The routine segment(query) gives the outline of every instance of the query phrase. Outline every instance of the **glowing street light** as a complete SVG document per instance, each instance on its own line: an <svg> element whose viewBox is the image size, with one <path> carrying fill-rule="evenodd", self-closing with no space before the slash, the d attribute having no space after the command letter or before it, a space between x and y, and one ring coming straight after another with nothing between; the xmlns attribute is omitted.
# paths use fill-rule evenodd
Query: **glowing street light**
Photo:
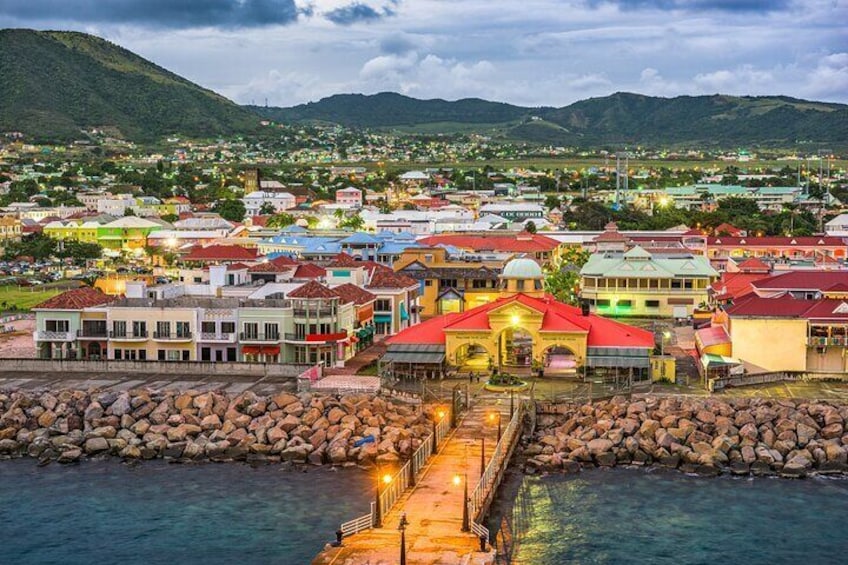
<svg viewBox="0 0 848 565"><path fill-rule="evenodd" d="M382 526L381 490L381 482L388 486L393 480L390 474L387 473L379 477L376 485L375 504L375 528L381 528Z"/></svg>
<svg viewBox="0 0 848 565"><path fill-rule="evenodd" d="M493 423L497 421L498 430L497 437L497 444L499 444L502 436L501 420L501 416L500 412L493 412L488 415L489 421Z"/></svg>

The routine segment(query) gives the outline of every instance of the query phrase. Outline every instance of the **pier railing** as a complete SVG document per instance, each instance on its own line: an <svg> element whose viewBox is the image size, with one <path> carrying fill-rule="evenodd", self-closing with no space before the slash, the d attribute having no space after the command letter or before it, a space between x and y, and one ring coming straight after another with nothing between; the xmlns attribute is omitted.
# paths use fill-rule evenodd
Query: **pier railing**
<svg viewBox="0 0 848 565"><path fill-rule="evenodd" d="M521 436L524 417L532 403L527 401L522 401L504 431L483 474L468 499L468 514L471 518L470 528L477 535L489 542L489 531L479 523L485 515L503 476L504 471Z"/></svg>
<svg viewBox="0 0 848 565"><path fill-rule="evenodd" d="M450 431L452 418L448 415L443 417L435 426L435 430L428 435L406 463L393 475L387 485L381 488L379 498L379 509L377 508L376 501L371 503L371 512L341 524L340 530L345 537L377 526L377 516L384 517L388 514L403 494L409 487L414 486L423 468L430 457L443 442Z"/></svg>

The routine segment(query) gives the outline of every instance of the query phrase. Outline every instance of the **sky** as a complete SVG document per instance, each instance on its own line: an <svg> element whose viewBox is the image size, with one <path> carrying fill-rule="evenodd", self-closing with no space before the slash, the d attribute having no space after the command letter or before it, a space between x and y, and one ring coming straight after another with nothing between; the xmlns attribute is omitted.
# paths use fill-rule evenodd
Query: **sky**
<svg viewBox="0 0 848 565"><path fill-rule="evenodd" d="M476 97L528 106L563 106L579 100L624 91L660 96L716 94L751 95L785 95L809 99L848 103L848 0L95 0L1 0L0 27L76 30L99 35L236 102L289 106L340 93L397 92L419 98L453 99Z"/></svg>

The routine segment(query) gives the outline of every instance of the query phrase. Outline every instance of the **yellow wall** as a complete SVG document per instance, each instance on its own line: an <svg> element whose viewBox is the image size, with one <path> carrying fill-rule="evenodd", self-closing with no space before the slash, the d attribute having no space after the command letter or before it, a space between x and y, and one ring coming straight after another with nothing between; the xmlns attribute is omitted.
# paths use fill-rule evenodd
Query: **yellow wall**
<svg viewBox="0 0 848 565"><path fill-rule="evenodd" d="M474 331L464 331L446 330L446 355L449 363L458 364L458 356L462 351L463 346L475 344L485 348L496 367L498 362L498 338L508 328L519 328L525 331L531 336L533 343L532 357L536 361L542 364L546 349L554 346L567 347L574 355L578 365L583 365L587 350L587 332L539 332L543 316L538 312L514 302L489 312L490 330Z"/></svg>
<svg viewBox="0 0 848 565"><path fill-rule="evenodd" d="M803 319L764 319L732 318L730 322L730 332L733 353L736 358L770 371L794 370L799 371L806 370L807 354L807 321Z"/></svg>
<svg viewBox="0 0 848 565"><path fill-rule="evenodd" d="M676 359L672 356L667 355L663 357L659 356L651 356L651 381L656 382L664 380L674 383L676 379Z"/></svg>

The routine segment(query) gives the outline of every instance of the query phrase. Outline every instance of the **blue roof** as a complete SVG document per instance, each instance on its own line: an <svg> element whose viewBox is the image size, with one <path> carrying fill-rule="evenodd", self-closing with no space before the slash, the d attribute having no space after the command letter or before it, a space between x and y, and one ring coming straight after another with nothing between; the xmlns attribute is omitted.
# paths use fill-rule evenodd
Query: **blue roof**
<svg viewBox="0 0 848 565"><path fill-rule="evenodd" d="M301 226L294 224L285 227L280 230L281 233L307 233L308 231L307 229Z"/></svg>
<svg viewBox="0 0 848 565"><path fill-rule="evenodd" d="M380 247L377 251L378 254L384 254L399 255L406 249L413 247L422 247L418 242L387 242Z"/></svg>
<svg viewBox="0 0 848 565"><path fill-rule="evenodd" d="M373 236L369 234L361 232L357 232L341 240L340 243L347 244L365 244L378 243L381 241Z"/></svg>

